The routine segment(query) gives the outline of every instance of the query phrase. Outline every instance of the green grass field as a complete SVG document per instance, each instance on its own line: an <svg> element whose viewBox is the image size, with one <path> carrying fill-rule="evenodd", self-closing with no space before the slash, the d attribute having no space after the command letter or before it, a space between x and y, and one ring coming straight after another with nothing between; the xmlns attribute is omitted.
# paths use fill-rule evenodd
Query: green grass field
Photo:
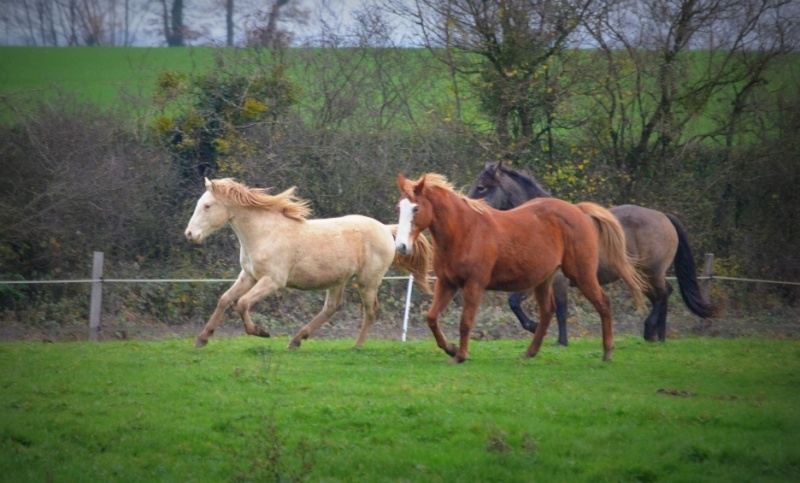
<svg viewBox="0 0 800 483"><path fill-rule="evenodd" d="M0 47L0 96L39 98L61 92L73 94L79 99L96 103L101 106L111 106L121 102L129 109L138 102L148 103L155 89L158 74L166 70L187 74L204 73L214 66L214 57L219 50L211 48L153 48L87 47L62 48L52 47ZM393 67L403 70L409 84L403 89L418 103L419 115L430 109L437 109L444 113L453 108L452 92L446 69L441 64L438 77L410 57ZM785 95L795 95L797 89L796 76L800 62L800 57L794 56L783 60L771 70L770 89L775 92L783 90ZM288 73L310 93L319 88L319 79L309 78L298 59L304 52L298 49L287 52ZM711 101L708 107L711 111L693 121L687 133L713 128L710 119L721 114L713 111L720 101ZM488 129L485 119L478 113L477 100L465 101L461 112L469 121ZM698 73L705 68L709 60L707 52L699 51L695 53ZM378 58L355 64L367 78ZM313 104L319 101L315 95L307 95L302 102ZM237 54L245 54L235 62L247 62L246 51L236 50ZM416 85L424 79L424 85ZM466 85L461 88L466 93ZM568 135L570 130L561 133Z"/></svg>
<svg viewBox="0 0 800 483"><path fill-rule="evenodd" d="M297 352L284 349L288 339L216 338L203 350L195 350L189 338L146 342L48 344L0 343L0 405L0 481L278 481L743 481L798 481L800 477L800 411L796 410L800 381L800 340L691 338L650 345L635 337L618 337L614 363L601 363L599 338L578 339L568 348L545 346L537 359L519 360L528 340L473 342L468 362L453 367L431 341L401 342L369 340L361 350L350 350L351 341L308 340Z"/></svg>
<svg viewBox="0 0 800 483"><path fill-rule="evenodd" d="M28 95L41 93L47 95L62 91L102 106L110 106L120 100L120 96L129 95L148 97L155 89L157 76L161 71L168 70L184 73L204 72L212 64L214 51L209 48L176 49L158 48L87 48L2 47L0 51L0 95Z"/></svg>

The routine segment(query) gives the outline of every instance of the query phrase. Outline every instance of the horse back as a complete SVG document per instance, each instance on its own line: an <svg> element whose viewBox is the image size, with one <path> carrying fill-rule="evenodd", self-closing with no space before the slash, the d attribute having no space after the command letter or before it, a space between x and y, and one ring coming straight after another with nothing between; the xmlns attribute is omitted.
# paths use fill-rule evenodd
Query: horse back
<svg viewBox="0 0 800 483"><path fill-rule="evenodd" d="M524 224L529 220L533 220L540 229L540 235L550 238L551 242L558 238L563 240L564 236L576 237L584 236L588 233L593 233L593 226L584 213L576 206L563 200L555 198L535 198L513 209L501 213L509 218L511 224Z"/></svg>
<svg viewBox="0 0 800 483"><path fill-rule="evenodd" d="M597 236L591 221L575 206L562 200L551 198L539 198L527 202L512 210L491 212L491 225L494 229L498 246L498 254L493 269L494 284L490 285L489 289L509 290L509 286L502 283L506 279L520 279L519 272L528 271L533 279L542 280L549 276L566 261L593 253L596 259L597 247Z"/></svg>
<svg viewBox="0 0 800 483"><path fill-rule="evenodd" d="M648 276L663 277L675 257L678 246L678 235L673 225L665 214L659 211L635 205L620 205L609 210L619 221L625 233L626 239L626 248L629 256L639 261Z"/></svg>

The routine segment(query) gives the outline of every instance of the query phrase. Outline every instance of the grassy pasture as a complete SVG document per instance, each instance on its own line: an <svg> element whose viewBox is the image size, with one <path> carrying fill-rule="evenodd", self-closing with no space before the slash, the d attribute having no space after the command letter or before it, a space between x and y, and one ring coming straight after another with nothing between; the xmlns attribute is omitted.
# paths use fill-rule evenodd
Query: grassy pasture
<svg viewBox="0 0 800 483"><path fill-rule="evenodd" d="M42 98L56 91L62 91L73 95L77 98L96 103L101 106L112 106L124 95L148 97L155 91L157 75L165 70L187 73L206 71L213 62L213 50L209 48L175 49L157 48L94 48L2 47L0 51L0 95L26 95L42 93Z"/></svg>
<svg viewBox="0 0 800 483"><path fill-rule="evenodd" d="M190 339L137 342L47 344L0 343L0 474L3 481L84 481L89 474L95 481L259 481L297 478L309 481L797 481L800 477L800 413L796 408L800 377L800 341L750 338L722 339L692 338L647 345L637 337L618 337L614 363L601 363L599 338L580 338L565 349L547 345L535 360L518 360L528 340L473 342L468 363L453 367L431 341L406 342L369 340L361 350L350 350L351 340L309 340L297 351L285 351L286 338L264 339L235 337L214 339L204 350L195 350Z"/></svg>

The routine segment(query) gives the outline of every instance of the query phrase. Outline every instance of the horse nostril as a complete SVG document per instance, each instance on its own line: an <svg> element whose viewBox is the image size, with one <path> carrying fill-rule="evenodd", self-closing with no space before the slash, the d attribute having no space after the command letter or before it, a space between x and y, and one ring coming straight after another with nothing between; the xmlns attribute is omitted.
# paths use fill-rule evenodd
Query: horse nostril
<svg viewBox="0 0 800 483"><path fill-rule="evenodd" d="M411 249L410 251L410 247L407 244L403 243L397 245L397 250L404 255L410 255Z"/></svg>

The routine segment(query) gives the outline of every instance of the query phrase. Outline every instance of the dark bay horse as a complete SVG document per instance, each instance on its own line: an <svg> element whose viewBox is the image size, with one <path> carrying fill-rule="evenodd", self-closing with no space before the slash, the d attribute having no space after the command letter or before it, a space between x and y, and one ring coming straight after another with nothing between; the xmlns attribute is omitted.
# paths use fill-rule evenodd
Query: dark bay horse
<svg viewBox="0 0 800 483"><path fill-rule="evenodd" d="M698 284L693 252L687 233L678 219L672 215L635 205L622 205L609 210L619 221L625 231L628 255L636 260L649 285L645 292L653 308L644 322L644 339L665 341L668 301L673 289L666 279L666 273L670 265L674 263L675 272L683 300L692 313L704 319L716 317L719 309L705 299ZM512 209L532 199L541 198L550 198L551 194L543 188L528 174L495 162L488 163L470 190L468 196L472 198L481 198L492 207L502 210ZM567 346L567 296L569 281L562 276L557 276L553 283L559 332L558 343ZM535 333L537 325L522 310L521 303L529 294L516 292L509 297L509 305L525 329ZM601 263L598 275L601 285L620 279L612 268Z"/></svg>
<svg viewBox="0 0 800 483"><path fill-rule="evenodd" d="M461 363L467 359L470 332L485 290L493 290L515 292L532 290L538 303L540 322L531 343L523 357L534 357L538 352L555 308L551 284L558 270L576 285L593 305L601 318L604 354L603 361L611 360L613 349L612 321L610 303L597 278L599 253L603 252L606 262L615 268L632 291L637 301L642 302L643 281L626 255L624 232L616 219L605 209L593 203L572 204L553 198L535 200L508 211L495 210L481 200L473 200L457 193L442 175L429 173L412 182L400 174L397 181L401 192L398 227L395 241L397 250L406 255L412 255L415 242L425 228L430 231L433 244L433 268L437 278L434 289L433 301L426 318L438 346L452 357L451 363ZM460 346L449 345L438 323L438 317L460 289L463 293L463 306L460 324Z"/></svg>

